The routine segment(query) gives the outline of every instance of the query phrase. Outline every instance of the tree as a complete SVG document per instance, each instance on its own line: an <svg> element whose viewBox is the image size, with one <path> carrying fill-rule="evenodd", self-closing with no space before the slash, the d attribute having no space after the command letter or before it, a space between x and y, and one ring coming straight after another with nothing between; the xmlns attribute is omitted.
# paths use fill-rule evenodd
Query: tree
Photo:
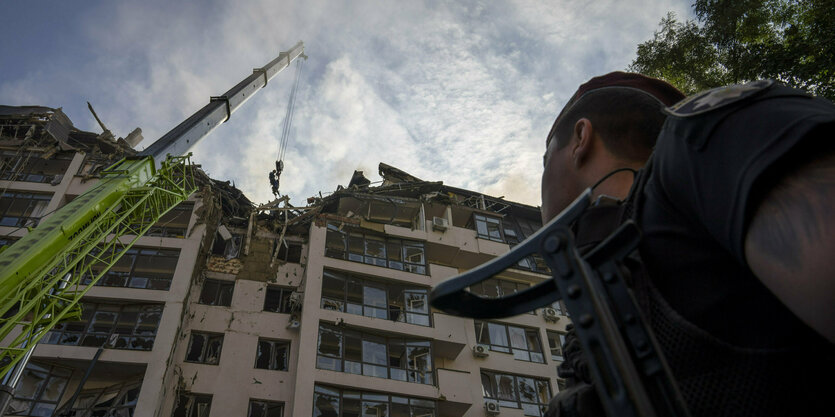
<svg viewBox="0 0 835 417"><path fill-rule="evenodd" d="M800 88L835 101L835 0L698 0L692 5L697 19L680 22L672 12L663 18L652 39L638 45L636 59L629 65L629 70L667 80L687 94L714 87L764 78L772 78L793 87Z"/></svg>

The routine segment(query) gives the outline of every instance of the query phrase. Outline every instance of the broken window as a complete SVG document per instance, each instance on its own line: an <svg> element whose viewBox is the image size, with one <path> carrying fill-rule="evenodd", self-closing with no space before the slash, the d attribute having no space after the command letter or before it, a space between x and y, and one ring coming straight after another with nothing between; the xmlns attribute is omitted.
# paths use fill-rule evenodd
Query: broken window
<svg viewBox="0 0 835 417"><path fill-rule="evenodd" d="M41 343L48 344L73 345L136 350L152 350L163 308L163 304L131 304L83 303L82 308L82 315L80 321L59 323L41 339ZM113 344L109 344L112 338Z"/></svg>
<svg viewBox="0 0 835 417"><path fill-rule="evenodd" d="M279 248L277 256L278 259L283 260L290 263L300 263L301 260L302 246L301 244L292 242L282 242Z"/></svg>
<svg viewBox="0 0 835 417"><path fill-rule="evenodd" d="M501 219L487 216L481 214L473 213L473 223L477 232L477 236L480 238L487 239L499 242L505 242L502 233L502 223Z"/></svg>
<svg viewBox="0 0 835 417"><path fill-rule="evenodd" d="M515 359L525 361L544 363L544 359L538 329L526 328L498 323L479 321L475 321L475 330L478 343L488 345L490 350L507 353L512 353Z"/></svg>
<svg viewBox="0 0 835 417"><path fill-rule="evenodd" d="M257 347L255 368L273 370L280 370L284 371L288 370L288 361L290 342L265 339L259 339Z"/></svg>
<svg viewBox="0 0 835 417"><path fill-rule="evenodd" d="M183 202L173 208L165 214L146 232L146 236L172 237L177 238L184 238L189 224L194 206L194 202Z"/></svg>
<svg viewBox="0 0 835 417"><path fill-rule="evenodd" d="M185 361L213 365L217 365L219 362L223 340L223 334L206 333L198 332L192 332L187 352Z"/></svg>
<svg viewBox="0 0 835 417"><path fill-rule="evenodd" d="M209 415L212 398L211 395L188 393L183 393L178 396L174 411L172 415L174 417L208 417Z"/></svg>
<svg viewBox="0 0 835 417"><path fill-rule="evenodd" d="M229 281L209 279L205 279L201 292L199 300L199 304L202 304L214 306L223 306L230 307L235 282Z"/></svg>
<svg viewBox="0 0 835 417"><path fill-rule="evenodd" d="M212 249L212 254L224 256L227 259L237 258L239 255L243 240L243 234L235 234L227 235L228 239L224 239L220 232L217 232Z"/></svg>
<svg viewBox="0 0 835 417"><path fill-rule="evenodd" d="M350 390L316 384L314 388L314 408L313 415L319 417L433 417L437 415L435 410L436 406L435 401L410 397L390 395L383 393Z"/></svg>
<svg viewBox="0 0 835 417"><path fill-rule="evenodd" d="M250 399L247 417L282 417L283 415L284 404L280 402L261 400Z"/></svg>
<svg viewBox="0 0 835 417"><path fill-rule="evenodd" d="M434 384L434 376L432 362L431 342L427 340L409 339L394 337L389 337L321 324L319 328L319 336L317 368L362 375L426 384Z"/></svg>
<svg viewBox="0 0 835 417"><path fill-rule="evenodd" d="M20 181L51 184L55 185L61 182L74 156L74 152L59 152L44 160L42 152L27 151L21 152L23 149L15 151L9 150L4 150L0 151L0 180Z"/></svg>
<svg viewBox="0 0 835 417"><path fill-rule="evenodd" d="M159 290L169 290L175 272L180 253L179 249L134 248L127 249L125 254L96 282L96 286L122 287ZM102 254L97 249L89 256L97 256L106 259L112 255L113 248L109 254ZM99 264L91 266L93 273L98 274L104 266ZM91 276L84 276L81 284L88 284L93 281Z"/></svg>
<svg viewBox="0 0 835 417"><path fill-rule="evenodd" d="M362 278L351 274L330 270L324 270L323 277L321 309L340 311L355 314L426 326L430 326L430 313L428 301L428 289L392 283L383 283Z"/></svg>
<svg viewBox="0 0 835 417"><path fill-rule="evenodd" d="M0 226L21 227L36 227L40 219L45 213L46 208L51 199L51 194L41 194L10 191L2 192L2 197L0 197Z"/></svg>
<svg viewBox="0 0 835 417"><path fill-rule="evenodd" d="M548 330L546 333L550 350L551 359L560 362L564 361L563 352L563 347L565 343L565 334L563 333Z"/></svg>
<svg viewBox="0 0 835 417"><path fill-rule="evenodd" d="M555 301L549 306L552 308L560 315L568 316L567 310L565 310L563 306L562 301Z"/></svg>
<svg viewBox="0 0 835 417"><path fill-rule="evenodd" d="M549 380L523 376L481 370L481 377L484 397L498 400L501 407L522 409L524 416L543 416L551 397Z"/></svg>
<svg viewBox="0 0 835 417"><path fill-rule="evenodd" d="M56 415L65 416L129 416L133 415L137 402L140 390L141 382L126 382L107 387L82 390L72 405L66 404L61 409Z"/></svg>
<svg viewBox="0 0 835 417"><path fill-rule="evenodd" d="M263 310L271 312L290 314L292 311L290 299L293 292L294 292L294 288L281 287L275 286L268 286L266 290L265 299Z"/></svg>
<svg viewBox="0 0 835 417"><path fill-rule="evenodd" d="M330 222L327 227L325 256L333 258L342 259L421 274L426 274L426 267L425 248L423 242L387 238L382 236L368 235L355 231L349 232Z"/></svg>
<svg viewBox="0 0 835 417"><path fill-rule="evenodd" d="M26 366L17 387L6 411L6 415L35 416L48 416L52 415L64 393L72 373L72 369L33 361Z"/></svg>

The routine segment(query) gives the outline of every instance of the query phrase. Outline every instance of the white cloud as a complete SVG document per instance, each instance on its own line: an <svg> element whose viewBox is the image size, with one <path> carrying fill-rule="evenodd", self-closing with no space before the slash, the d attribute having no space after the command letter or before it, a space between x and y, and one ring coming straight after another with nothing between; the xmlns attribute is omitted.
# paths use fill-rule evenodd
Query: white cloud
<svg viewBox="0 0 835 417"><path fill-rule="evenodd" d="M281 191L291 195L294 204L304 204L305 198L348 182L354 169L361 169L374 182L379 161L393 165L421 178L538 205L542 144L555 114L580 83L595 75L623 68L632 60L637 43L649 38L668 9L687 16L689 7L686 1L658 0L635 7L631 2L615 1L400 2L252 1L197 3L176 3L160 1L106 3L73 17L85 36L71 40L84 50L83 58L73 62L71 54L54 63L45 58L37 74L0 81L0 103L63 106L79 127L97 130L82 103L88 98L114 133L124 135L138 125L143 128L146 146L206 103L211 95L219 95L297 40L304 40L309 57L297 100L293 131ZM194 149L196 161L216 178L233 180L256 203L272 199L266 175L273 167L293 73L290 69L277 76L269 85Z"/></svg>

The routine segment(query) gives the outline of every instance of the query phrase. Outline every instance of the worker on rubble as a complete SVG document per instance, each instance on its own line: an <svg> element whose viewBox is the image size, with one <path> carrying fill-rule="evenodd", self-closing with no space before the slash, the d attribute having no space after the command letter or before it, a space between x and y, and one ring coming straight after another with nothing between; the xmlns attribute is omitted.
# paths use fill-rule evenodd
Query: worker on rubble
<svg viewBox="0 0 835 417"><path fill-rule="evenodd" d="M556 119L547 137L542 182L542 222L551 220L586 188L604 179L594 190L596 203L582 216L593 216L601 206L616 205L614 226L632 217L644 233L639 248L642 263L630 269L633 292L653 330L692 416L741 416L832 415L829 380L835 373L835 150L835 104L766 80L715 89L686 98L667 82L637 74L615 72L592 79L579 87ZM569 385L553 399L546 416L604 416L585 355L573 332L569 331L559 372ZM604 220L583 223L583 217L573 225L578 241L592 241L607 226Z"/></svg>

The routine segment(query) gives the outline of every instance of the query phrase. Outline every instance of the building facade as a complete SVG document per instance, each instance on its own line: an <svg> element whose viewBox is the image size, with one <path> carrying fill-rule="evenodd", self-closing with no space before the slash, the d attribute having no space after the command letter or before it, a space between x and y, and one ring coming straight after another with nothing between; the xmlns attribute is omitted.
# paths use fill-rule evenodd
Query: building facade
<svg viewBox="0 0 835 417"><path fill-rule="evenodd" d="M256 208L232 185L200 176L201 190L163 219L86 294L82 319L56 327L37 346L17 390L10 415L33 416L393 416L540 416L559 387L555 366L562 360L560 344L568 320L559 304L508 319L484 321L460 318L432 310L427 293L437 284L504 253L540 228L539 209L416 178L389 165L379 164L382 183L372 184L358 171L347 185L324 197L309 198L307 207L291 207L284 199ZM37 221L88 189L103 166L133 152L128 141L76 130L58 109L0 107L0 150L3 156L0 208L0 244L10 244ZM488 298L510 293L550 278L542 259L531 257L469 290Z"/></svg>

